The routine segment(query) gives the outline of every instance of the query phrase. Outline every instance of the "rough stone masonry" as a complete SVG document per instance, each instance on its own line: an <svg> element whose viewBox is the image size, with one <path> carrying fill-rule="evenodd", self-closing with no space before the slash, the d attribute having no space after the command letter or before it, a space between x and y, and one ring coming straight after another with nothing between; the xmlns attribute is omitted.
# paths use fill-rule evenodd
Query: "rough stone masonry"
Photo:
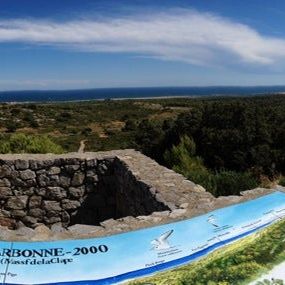
<svg viewBox="0 0 285 285"><path fill-rule="evenodd" d="M101 236L140 228L192 217L228 205L257 197L273 191L272 189L257 189L245 192L240 196L232 196L215 198L202 187L193 183L181 175L158 164L151 159L134 150L120 150L107 152L87 153L72 153L60 155L46 154L9 154L0 156L0 240L36 240L59 239Z"/></svg>

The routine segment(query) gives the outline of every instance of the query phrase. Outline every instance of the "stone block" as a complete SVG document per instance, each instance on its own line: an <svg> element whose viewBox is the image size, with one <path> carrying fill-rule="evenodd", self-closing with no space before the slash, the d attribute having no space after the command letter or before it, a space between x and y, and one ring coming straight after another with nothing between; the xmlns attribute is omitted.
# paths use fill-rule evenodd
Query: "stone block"
<svg viewBox="0 0 285 285"><path fill-rule="evenodd" d="M23 187L17 186L19 187L15 187L17 188L13 190L13 192L15 196L19 196L23 195L32 196L35 192L35 188L33 187Z"/></svg>
<svg viewBox="0 0 285 285"><path fill-rule="evenodd" d="M4 179L0 179L0 187L10 187L11 185L10 181L6 178L2 178Z"/></svg>
<svg viewBox="0 0 285 285"><path fill-rule="evenodd" d="M169 216L174 219L183 217L185 215L187 211L186 209L176 209L172 211Z"/></svg>
<svg viewBox="0 0 285 285"><path fill-rule="evenodd" d="M66 232L66 230L62 225L62 223L56 223L51 226L51 230L53 233L57 233Z"/></svg>
<svg viewBox="0 0 285 285"><path fill-rule="evenodd" d="M9 177L10 177L12 170L9 166L5 165L1 165L3 166L0 166L0 178Z"/></svg>
<svg viewBox="0 0 285 285"><path fill-rule="evenodd" d="M43 208L47 211L61 211L60 203L55 201L43 201Z"/></svg>
<svg viewBox="0 0 285 285"><path fill-rule="evenodd" d="M29 169L26 170L18 172L20 173L20 178L23 180L27 180L36 178L36 176L35 172Z"/></svg>
<svg viewBox="0 0 285 285"><path fill-rule="evenodd" d="M46 188L35 188L35 193L40 196L45 196L46 194Z"/></svg>
<svg viewBox="0 0 285 285"><path fill-rule="evenodd" d="M37 182L36 179L30 179L25 181L25 186L28 187L33 187L37 186Z"/></svg>
<svg viewBox="0 0 285 285"><path fill-rule="evenodd" d="M10 197L7 202L7 208L11 209L20 210L25 209L27 205L28 197L29 196L18 196Z"/></svg>
<svg viewBox="0 0 285 285"><path fill-rule="evenodd" d="M16 227L16 223L15 219L5 217L1 217L0 215L0 226L9 228L10 229L14 229Z"/></svg>
<svg viewBox="0 0 285 285"><path fill-rule="evenodd" d="M69 176L65 175L60 175L59 178L59 186L63 187L67 187L66 188L70 186L71 180L71 178Z"/></svg>
<svg viewBox="0 0 285 285"><path fill-rule="evenodd" d="M25 222L23 223L29 224L33 224L37 223L38 219L37 217L28 216L24 216L22 220Z"/></svg>
<svg viewBox="0 0 285 285"><path fill-rule="evenodd" d="M69 174L73 174L74 173L78 170L80 169L80 165L65 165L64 167L65 171Z"/></svg>
<svg viewBox="0 0 285 285"><path fill-rule="evenodd" d="M86 163L87 168L95 168L97 165L97 160L95 159L88 159L87 158Z"/></svg>
<svg viewBox="0 0 285 285"><path fill-rule="evenodd" d="M69 190L70 197L78 199L82 197L83 197L83 196L85 192L85 187L83 186L79 187L70 187Z"/></svg>
<svg viewBox="0 0 285 285"><path fill-rule="evenodd" d="M21 187L26 187L26 185L25 181L24 181L21 179L17 177L11 177L10 180L12 186Z"/></svg>
<svg viewBox="0 0 285 285"><path fill-rule="evenodd" d="M49 199L53 200L57 200L59 201L66 197L67 197L67 193L66 190L60 187L48 187L46 193L46 197Z"/></svg>
<svg viewBox="0 0 285 285"><path fill-rule="evenodd" d="M49 175L56 175L61 173L61 169L58 167L54 166L50 168L47 172Z"/></svg>
<svg viewBox="0 0 285 285"><path fill-rule="evenodd" d="M75 172L71 182L72 187L73 186L81 186L83 184L85 176L85 174L81 172Z"/></svg>
<svg viewBox="0 0 285 285"><path fill-rule="evenodd" d="M73 210L79 208L81 205L82 204L78 201L74 200L64 199L63 201L62 199L61 206L64 210Z"/></svg>
<svg viewBox="0 0 285 285"><path fill-rule="evenodd" d="M26 239L31 239L34 235L35 234L34 230L30 228L25 226L22 226L16 230L15 231L15 235L20 236L26 237L24 238Z"/></svg>
<svg viewBox="0 0 285 285"><path fill-rule="evenodd" d="M17 159L15 162L15 168L18 170L25 170L29 168L29 162L30 161L26 160Z"/></svg>
<svg viewBox="0 0 285 285"><path fill-rule="evenodd" d="M41 205L42 201L42 197L40 196L32 196L31 198L30 196L29 203L28 202L29 206L30 209L35 208L39 208Z"/></svg>
<svg viewBox="0 0 285 285"><path fill-rule="evenodd" d="M61 222L61 218L60 217L56 217L54 216L52 217L44 217L44 219L45 223L49 224L53 224L56 223Z"/></svg>
<svg viewBox="0 0 285 285"><path fill-rule="evenodd" d="M42 224L42 225L37 226L34 230L35 232L34 240L47 240L51 237L52 233L50 229L46 226Z"/></svg>
<svg viewBox="0 0 285 285"><path fill-rule="evenodd" d="M11 210L11 216L15 217L16 218L21 218L26 216L27 214L28 213L24 210Z"/></svg>
<svg viewBox="0 0 285 285"><path fill-rule="evenodd" d="M45 213L45 211L44 210L39 208L34 208L36 209L30 209L28 213L29 215L30 216L38 218L40 220L44 217Z"/></svg>
<svg viewBox="0 0 285 285"><path fill-rule="evenodd" d="M44 187L48 185L49 184L49 180L50 180L48 176L44 174L42 174L37 177L38 184L42 187Z"/></svg>
<svg viewBox="0 0 285 285"><path fill-rule="evenodd" d="M12 196L13 194L13 193L11 189L12 188L6 187L0 187L0 199L5 199L9 197L7 196Z"/></svg>
<svg viewBox="0 0 285 285"><path fill-rule="evenodd" d="M70 222L70 216L67 211L63 211L61 214L61 220L64 225L68 225Z"/></svg>

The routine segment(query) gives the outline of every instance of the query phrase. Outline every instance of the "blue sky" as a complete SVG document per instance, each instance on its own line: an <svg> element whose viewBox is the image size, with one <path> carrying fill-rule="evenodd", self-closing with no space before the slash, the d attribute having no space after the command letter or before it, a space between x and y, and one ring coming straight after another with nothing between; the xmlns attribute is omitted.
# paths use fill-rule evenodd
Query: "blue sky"
<svg viewBox="0 0 285 285"><path fill-rule="evenodd" d="M79 0L0 0L0 90L55 89L63 89L109 87L160 86L257 85L284 85L285 61L285 2L281 0L249 0L245 1L231 0L160 0L153 1L145 0Z"/></svg>

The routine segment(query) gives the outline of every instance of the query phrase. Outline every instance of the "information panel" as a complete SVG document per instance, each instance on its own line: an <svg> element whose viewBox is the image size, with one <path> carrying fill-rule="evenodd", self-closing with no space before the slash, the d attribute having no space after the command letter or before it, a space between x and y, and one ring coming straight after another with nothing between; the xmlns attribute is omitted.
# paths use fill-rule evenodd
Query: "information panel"
<svg viewBox="0 0 285 285"><path fill-rule="evenodd" d="M205 215L182 221L126 233L100 238L77 240L42 242L0 242L0 274L2 284L118 284L122 282L188 263L220 247L269 225L285 216L285 193L276 192L257 199L213 211Z"/></svg>

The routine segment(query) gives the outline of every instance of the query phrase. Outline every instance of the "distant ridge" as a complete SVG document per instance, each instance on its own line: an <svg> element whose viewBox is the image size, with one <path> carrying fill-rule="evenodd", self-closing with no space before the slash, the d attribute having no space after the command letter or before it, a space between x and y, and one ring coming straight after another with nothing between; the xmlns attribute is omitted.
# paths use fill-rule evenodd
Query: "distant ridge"
<svg viewBox="0 0 285 285"><path fill-rule="evenodd" d="M116 99L133 99L137 98L170 97L190 97L213 96L249 96L281 93L285 92L285 86L258 86L244 87L232 86L228 87L224 86L210 86L208 87L159 87L113 88L80 89L74 90L40 90L8 91L0 91L0 102L53 102L74 101L93 100Z"/></svg>

